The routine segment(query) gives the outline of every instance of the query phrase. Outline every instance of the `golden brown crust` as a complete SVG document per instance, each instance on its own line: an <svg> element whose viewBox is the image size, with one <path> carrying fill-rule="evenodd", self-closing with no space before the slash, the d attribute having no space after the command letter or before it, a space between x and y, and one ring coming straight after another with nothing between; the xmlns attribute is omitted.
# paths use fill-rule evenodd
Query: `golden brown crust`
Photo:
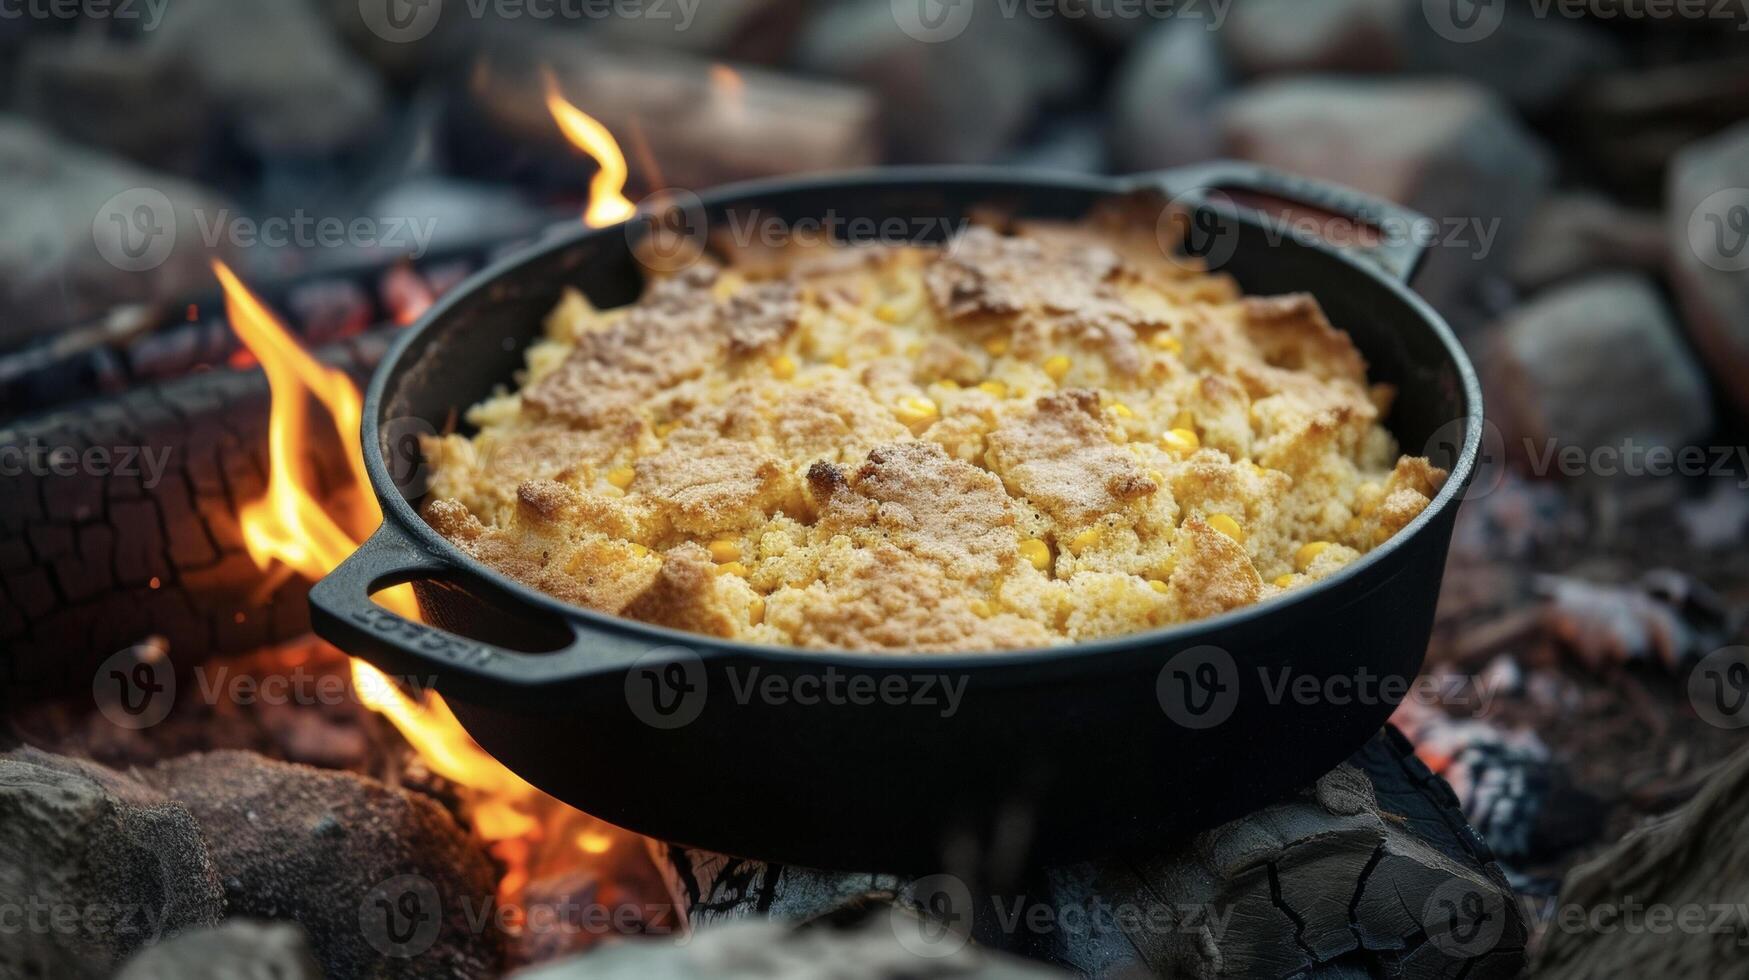
<svg viewBox="0 0 1749 980"><path fill-rule="evenodd" d="M1379 422L1391 392L1368 384L1364 359L1309 296L1242 298L1232 281L1163 251L1173 227L1132 199L1083 224L1022 224L1012 236L974 227L948 248L732 250L729 267L704 264L653 284L636 306L601 312L573 293L547 319L547 339L530 349L522 389L477 405L467 417L478 433L426 440L433 471L429 523L476 559L567 602L700 634L801 647L909 651L1006 649L1073 642L1211 616L1330 575L1415 519L1445 479L1426 459L1401 458ZM1309 542L1326 542L1309 564L1295 556Z"/></svg>
<svg viewBox="0 0 1749 980"><path fill-rule="evenodd" d="M1084 389L1073 389L1038 399L1033 413L1006 416L989 438L991 466L1016 491L1068 528L1082 527L1157 490L1134 455L1113 444L1101 416L1098 394Z"/></svg>

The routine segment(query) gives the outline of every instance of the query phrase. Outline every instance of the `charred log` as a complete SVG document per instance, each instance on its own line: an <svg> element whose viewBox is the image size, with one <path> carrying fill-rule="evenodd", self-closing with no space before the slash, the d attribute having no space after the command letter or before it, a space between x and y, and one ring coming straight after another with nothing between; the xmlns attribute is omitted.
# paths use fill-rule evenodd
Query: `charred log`
<svg viewBox="0 0 1749 980"><path fill-rule="evenodd" d="M90 688L94 670L107 656L156 636L173 637L172 661L183 666L219 653L244 652L308 632L307 582L259 569L247 553L237 515L241 506L266 492L269 389L260 371L215 371L85 404L0 429L0 462L9 472L0 482L0 645L11 654L0 663L0 679L10 700ZM380 332L323 348L324 359L362 379L382 356L388 338ZM334 493L349 491L348 462L336 443L307 459L321 486Z"/></svg>

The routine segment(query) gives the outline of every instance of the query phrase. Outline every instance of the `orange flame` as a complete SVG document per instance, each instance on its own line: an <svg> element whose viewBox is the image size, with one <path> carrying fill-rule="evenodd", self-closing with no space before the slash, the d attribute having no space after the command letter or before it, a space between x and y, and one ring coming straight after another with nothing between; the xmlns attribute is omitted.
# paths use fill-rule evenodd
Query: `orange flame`
<svg viewBox="0 0 1749 980"><path fill-rule="evenodd" d="M546 105L567 140L595 160L599 168L591 182L589 204L583 220L591 227L600 227L626 220L636 212L635 206L623 193L629 174L627 161L615 138L605 126L570 102L563 95L557 80L550 70L543 70L546 93Z"/></svg>
<svg viewBox="0 0 1749 980"><path fill-rule="evenodd" d="M271 389L268 490L265 496L242 507L239 516L246 547L255 563L265 571L276 561L311 580L323 576L353 552L361 539L381 522L381 512L370 493L361 450L362 397L349 376L314 359L223 262L214 261L213 268L223 286L229 320L240 340L262 365ZM533 811L539 792L478 747L438 695L428 691L423 701L411 698L389 678L364 661L352 659L352 680L362 702L388 717L433 771L474 792L468 811L476 830L510 866L500 888L501 898L513 898L527 879L528 837L539 830ZM307 427L312 399L328 411L352 468L354 506L338 520L323 507L311 486L304 458L311 448ZM400 585L372 597L401 616L418 619L418 609L410 586Z"/></svg>

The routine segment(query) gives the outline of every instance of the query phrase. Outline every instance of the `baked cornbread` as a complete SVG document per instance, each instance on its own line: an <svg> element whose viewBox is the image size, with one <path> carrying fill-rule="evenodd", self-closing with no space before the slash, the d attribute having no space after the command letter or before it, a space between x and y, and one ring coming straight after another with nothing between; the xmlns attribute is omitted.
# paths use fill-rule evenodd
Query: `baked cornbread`
<svg viewBox="0 0 1749 980"><path fill-rule="evenodd" d="M636 305L604 311L569 292L528 354L519 392L500 392L466 414L477 434L430 438L430 524L474 558L561 599L598 611L713 636L808 648L907 651L981 651L1070 643L1211 616L1329 576L1399 530L1426 507L1447 475L1424 458L1402 457L1381 422L1394 393L1367 380L1365 361L1309 296L1243 297L1232 280L1167 256L1148 221L1117 208L1081 223L970 227L944 247L833 247L737 254L655 281Z"/></svg>

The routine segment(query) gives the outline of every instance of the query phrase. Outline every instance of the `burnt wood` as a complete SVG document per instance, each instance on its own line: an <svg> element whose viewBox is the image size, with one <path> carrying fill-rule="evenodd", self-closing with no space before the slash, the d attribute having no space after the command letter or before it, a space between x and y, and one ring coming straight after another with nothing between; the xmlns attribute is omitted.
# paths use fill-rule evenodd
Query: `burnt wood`
<svg viewBox="0 0 1749 980"><path fill-rule="evenodd" d="M17 422L0 429L0 459L9 470L0 480L0 650L0 683L6 703L89 688L94 670L108 656L154 635L168 638L171 661L181 668L216 654L240 653L308 633L307 582L296 576L261 572L246 552L236 517L240 506L266 492L269 391L261 370L204 372ZM377 332L327 346L318 351L323 360L363 379L381 357L388 338ZM337 442L309 459L321 487L338 489L351 479ZM91 449L103 449L102 466L85 465ZM51 465L48 452L61 452L70 465ZM155 474L147 455L164 467Z"/></svg>
<svg viewBox="0 0 1749 980"><path fill-rule="evenodd" d="M973 941L1093 976L1285 977L1511 977L1519 973L1525 959L1526 922L1499 865L1475 831L1468 826L1449 787L1419 762L1403 735L1388 726L1348 761L1302 794L1176 844L1112 858L1006 876L960 872L969 889L960 901L934 902L937 876L829 872L734 858L678 846L655 844L657 856L694 930L750 919L774 919L802 925L907 911L960 914L968 897ZM1461 917L1456 931L1443 918L1455 908Z"/></svg>

